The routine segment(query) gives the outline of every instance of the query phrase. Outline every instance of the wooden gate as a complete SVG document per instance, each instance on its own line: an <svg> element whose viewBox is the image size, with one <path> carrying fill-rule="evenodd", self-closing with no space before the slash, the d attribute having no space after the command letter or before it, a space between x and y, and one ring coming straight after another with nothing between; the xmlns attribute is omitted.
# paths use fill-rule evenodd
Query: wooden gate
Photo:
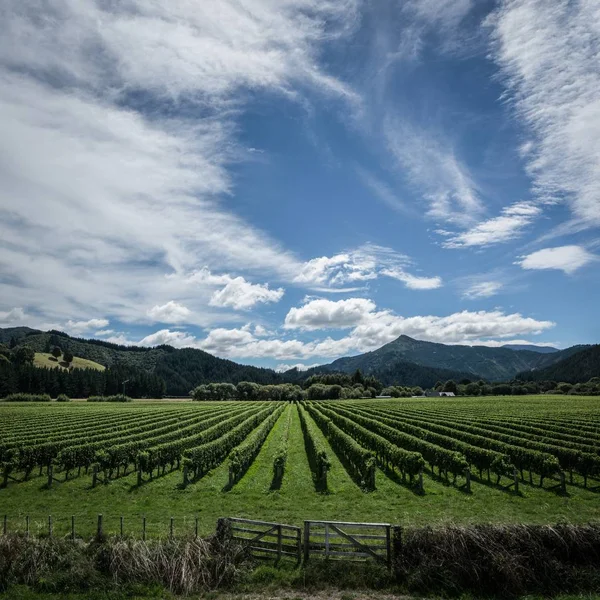
<svg viewBox="0 0 600 600"><path fill-rule="evenodd" d="M223 526L222 521L226 524L232 539L246 544L256 558L266 558L279 560L284 557L295 558L299 563L302 558L301 531L299 527L284 524L237 518L219 519L218 529Z"/></svg>
<svg viewBox="0 0 600 600"><path fill-rule="evenodd" d="M323 556L330 558L350 560L358 560L373 559L391 565L391 525L380 523L365 523L318 521L304 521L304 560L307 561L311 555Z"/></svg>

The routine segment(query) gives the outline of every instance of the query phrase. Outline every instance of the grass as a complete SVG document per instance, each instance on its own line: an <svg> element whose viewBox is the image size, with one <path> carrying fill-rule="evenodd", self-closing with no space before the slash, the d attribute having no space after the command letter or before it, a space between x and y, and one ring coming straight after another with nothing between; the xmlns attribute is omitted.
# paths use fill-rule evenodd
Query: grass
<svg viewBox="0 0 600 600"><path fill-rule="evenodd" d="M57 359L49 353L36 352L34 359L34 366L44 368L54 368L59 367L65 369L69 369L69 364L62 359L62 356ZM72 368L85 369L96 369L94 370L104 371L106 367L96 362L78 357L75 356L71 364Z"/></svg>
<svg viewBox="0 0 600 600"><path fill-rule="evenodd" d="M119 516L124 516L125 534L141 535L142 517L147 517L147 536L160 536L168 534L170 517L174 517L175 535L193 532L197 517L200 534L213 533L218 517L234 516L301 525L304 519L385 522L407 526L483 523L550 523L563 522L582 523L600 520L600 493L568 485L568 495L563 497L554 492L522 483L519 496L472 479L472 493L468 495L428 474L424 478L425 493L422 497L378 469L376 476L376 490L365 493L354 483L324 438L332 463L328 478L328 493L315 492L296 407L288 405L269 435L256 459L242 479L229 491L223 491L228 481L228 466L226 462L184 490L180 488L182 473L176 470L137 487L135 473L91 489L91 476L82 476L45 490L46 476L34 477L28 482L10 483L6 489L0 489L0 516L8 514L8 530L24 530L26 514L30 516L32 533L46 533L49 515L53 515L54 535L67 535L70 530L71 516L75 516L77 533L86 537L94 532L98 513L104 515L104 530L110 534L119 532ZM272 489L274 458L288 412L292 411L288 459L280 489ZM493 400L485 398L473 401L495 405ZM89 410L85 404L77 404L75 410ZM578 398L565 398L562 402L577 403ZM63 407L49 405L43 410L58 410ZM103 410L119 410L121 406L109 406ZM132 406L145 406L142 401Z"/></svg>

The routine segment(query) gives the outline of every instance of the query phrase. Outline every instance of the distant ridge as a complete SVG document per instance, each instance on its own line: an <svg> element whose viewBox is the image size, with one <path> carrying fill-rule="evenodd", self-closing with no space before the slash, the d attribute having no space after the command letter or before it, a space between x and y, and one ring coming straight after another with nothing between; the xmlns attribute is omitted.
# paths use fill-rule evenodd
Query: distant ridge
<svg viewBox="0 0 600 600"><path fill-rule="evenodd" d="M547 354L560 351L558 349L553 347L547 346L541 346L530 344L505 344L500 347L518 351L524 350L541 353L543 354Z"/></svg>
<svg viewBox="0 0 600 600"><path fill-rule="evenodd" d="M413 363L421 366L453 372L456 377L476 379L484 379L490 381L508 381L514 378L518 373L546 367L580 350L581 346L550 352L540 352L537 346L536 350L528 349L516 349L501 347L496 348L481 346L449 345L418 340L402 335L395 340L374 351L351 357L340 358L322 368L332 371L352 372L359 368L363 373L380 378L384 376L387 384L393 377L393 365L399 363Z"/></svg>

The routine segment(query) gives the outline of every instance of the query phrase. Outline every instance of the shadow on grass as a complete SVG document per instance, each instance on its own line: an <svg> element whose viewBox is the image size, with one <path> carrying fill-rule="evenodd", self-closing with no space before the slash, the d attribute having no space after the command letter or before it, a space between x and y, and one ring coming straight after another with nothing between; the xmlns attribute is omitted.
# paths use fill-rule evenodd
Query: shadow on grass
<svg viewBox="0 0 600 600"><path fill-rule="evenodd" d="M284 468L279 471L274 471L272 480L269 489L271 491L276 491L281 489L283 478Z"/></svg>
<svg viewBox="0 0 600 600"><path fill-rule="evenodd" d="M419 489L417 481L413 481L412 484L409 479L404 478L396 471L392 467L386 466L388 465L379 464L379 467L386 477L396 484L406 489L412 493L417 496L423 496L426 494L425 490L421 490Z"/></svg>

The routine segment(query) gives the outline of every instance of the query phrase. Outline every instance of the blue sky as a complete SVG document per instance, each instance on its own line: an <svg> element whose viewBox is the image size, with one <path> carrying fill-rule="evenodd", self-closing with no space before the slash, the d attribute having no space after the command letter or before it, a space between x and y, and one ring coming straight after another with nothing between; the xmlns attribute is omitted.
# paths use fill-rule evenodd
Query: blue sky
<svg viewBox="0 0 600 600"><path fill-rule="evenodd" d="M596 298L600 297L600 11L593 0L578 1L361 0L131 0L118 4L95 0L59 0L48 5L28 0L7 0L0 10L0 283L0 326L30 325L128 344L190 346L241 362L276 367L317 364L377 348L402 334L443 343L500 345L514 341L563 346L600 340Z"/></svg>

